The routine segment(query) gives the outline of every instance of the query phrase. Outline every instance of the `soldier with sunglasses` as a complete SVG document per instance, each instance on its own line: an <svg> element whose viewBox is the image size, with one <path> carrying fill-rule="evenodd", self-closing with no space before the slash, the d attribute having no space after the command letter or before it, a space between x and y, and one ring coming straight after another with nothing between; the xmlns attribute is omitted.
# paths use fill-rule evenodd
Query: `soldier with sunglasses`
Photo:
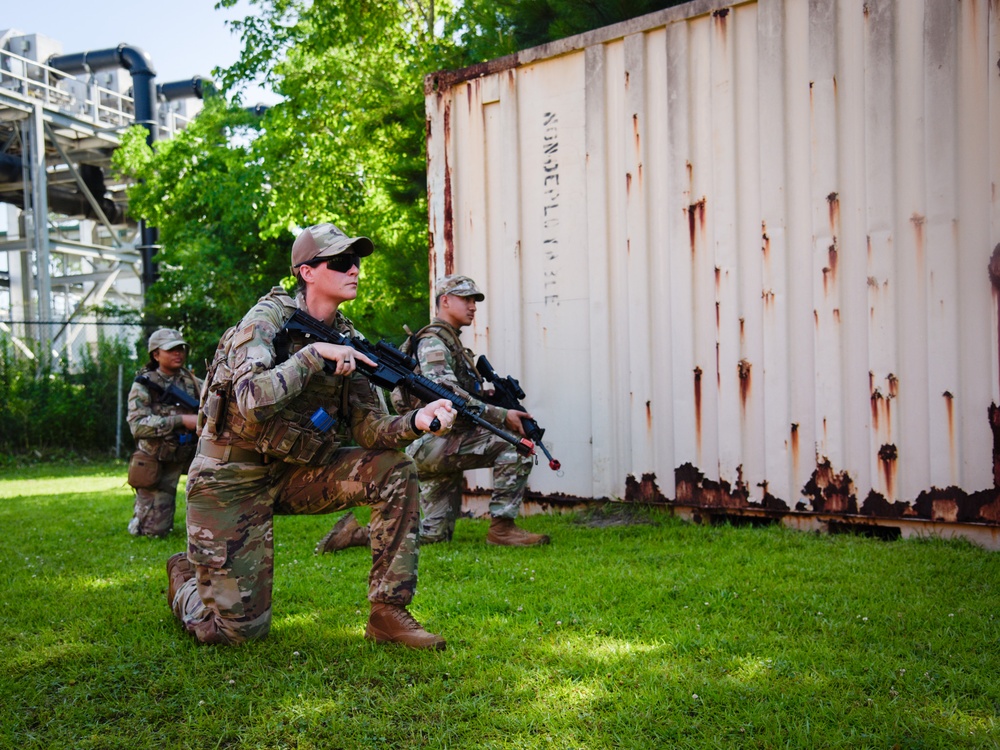
<svg viewBox="0 0 1000 750"><path fill-rule="evenodd" d="M350 321L337 310L341 303L356 298L361 259L375 250L367 237L349 237L331 223L306 228L292 245L291 262L298 286L294 299L277 286L223 336L207 375L199 417L200 439L187 484L188 550L168 559L168 602L187 630L203 643L234 644L266 635L270 626L274 553L273 515L329 513L359 505L371 505L371 546L373 563L369 577L370 612L364 637L379 642L400 643L413 648L444 649L445 639L426 631L406 610L417 588L419 504L416 468L404 448L430 429L435 416L441 422L437 434L447 434L455 417L448 400L440 400L401 416L389 416L367 379L356 371L357 360L375 364L351 347L285 337L281 329L297 308L343 333L357 335Z"/></svg>

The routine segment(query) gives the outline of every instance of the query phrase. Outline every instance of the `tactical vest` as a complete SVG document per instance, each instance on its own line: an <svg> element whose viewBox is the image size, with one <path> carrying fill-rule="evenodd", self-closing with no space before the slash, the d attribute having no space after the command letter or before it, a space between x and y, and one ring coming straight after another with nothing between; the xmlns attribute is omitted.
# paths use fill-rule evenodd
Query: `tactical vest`
<svg viewBox="0 0 1000 750"><path fill-rule="evenodd" d="M295 464L325 465L332 461L334 453L350 436L349 379L323 372L313 374L306 387L277 414L261 422L249 421L239 411L234 394L235 383L252 370L254 364L248 360L245 346L254 336L254 322L252 310L238 325L228 329L221 339L206 376L199 423L203 428L202 436L221 444L231 444L253 449L272 458ZM294 300L278 286L258 302L255 311L262 305L277 306L282 321L287 321L298 307ZM282 331L275 340L275 364L279 364L310 342ZM333 326L343 333L356 335L350 321L338 313Z"/></svg>
<svg viewBox="0 0 1000 750"><path fill-rule="evenodd" d="M400 348L403 352L416 358L418 344L424 338L435 336L443 341L454 356L454 373L460 387L472 395L481 393L483 380L475 368L472 352L464 346L453 328L444 324L432 322L415 333L409 335ZM423 406L424 402L401 386L392 391L390 398L397 413L403 414ZM419 361L413 372L421 375Z"/></svg>
<svg viewBox="0 0 1000 750"><path fill-rule="evenodd" d="M193 458L196 446L196 439L191 431L176 431L166 436L150 438L138 438L136 447L162 462L175 463L187 463ZM182 367L176 379L165 377L157 368L144 370L138 373L147 377L154 383L164 389L171 383L188 394L194 399L198 399L198 386L196 378L188 369ZM189 408L171 403L153 389L143 385L149 394L152 414L162 417L174 417L193 413Z"/></svg>

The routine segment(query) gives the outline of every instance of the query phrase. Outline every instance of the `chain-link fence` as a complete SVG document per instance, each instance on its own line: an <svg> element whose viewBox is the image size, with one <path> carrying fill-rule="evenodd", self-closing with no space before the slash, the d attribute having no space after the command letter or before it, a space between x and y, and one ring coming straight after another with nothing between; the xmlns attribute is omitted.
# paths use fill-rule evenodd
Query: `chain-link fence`
<svg viewBox="0 0 1000 750"><path fill-rule="evenodd" d="M134 374L146 360L145 343L146 329L142 323L132 320L111 320L92 317L63 321L0 321L0 453L61 452L127 455L133 443L125 421L125 403Z"/></svg>

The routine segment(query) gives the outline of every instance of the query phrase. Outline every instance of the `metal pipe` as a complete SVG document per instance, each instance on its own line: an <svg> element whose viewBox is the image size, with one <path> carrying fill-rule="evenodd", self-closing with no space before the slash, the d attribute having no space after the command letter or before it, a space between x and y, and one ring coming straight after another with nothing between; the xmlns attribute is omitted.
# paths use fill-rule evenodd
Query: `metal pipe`
<svg viewBox="0 0 1000 750"><path fill-rule="evenodd" d="M144 126L148 131L147 142L151 147L158 137L158 124L155 109L156 97L155 70L149 56L139 48L122 43L116 48L53 56L46 62L49 66L74 75L107 68L122 67L131 74L133 81L133 96L135 111L135 122ZM144 293L158 276L158 268L153 259L160 247L158 243L158 233L155 227L148 226L144 220L139 220L140 243L135 248L141 252L143 269L142 276Z"/></svg>
<svg viewBox="0 0 1000 750"><path fill-rule="evenodd" d="M210 79L195 74L191 79L157 84L156 91L158 99L169 101L186 98L193 98L204 99L206 95L214 90L214 82Z"/></svg>
<svg viewBox="0 0 1000 750"><path fill-rule="evenodd" d="M147 143L151 144L158 138L158 126L155 115L156 90L155 81L156 72L149 55L139 48L124 43L115 48L51 56L47 62L49 66L73 75L111 68L120 67L128 71L133 78L133 95L135 110L135 122L146 127L148 132Z"/></svg>

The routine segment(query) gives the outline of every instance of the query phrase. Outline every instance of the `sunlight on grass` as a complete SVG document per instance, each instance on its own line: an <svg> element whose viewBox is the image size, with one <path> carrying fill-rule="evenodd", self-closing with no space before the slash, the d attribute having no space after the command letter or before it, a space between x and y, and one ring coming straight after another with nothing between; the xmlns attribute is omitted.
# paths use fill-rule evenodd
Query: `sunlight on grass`
<svg viewBox="0 0 1000 750"><path fill-rule="evenodd" d="M132 490L126 483L125 474L119 476L107 476L77 477L72 480L69 487L66 479L42 479L34 480L4 479L0 480L0 499L23 497L40 497L49 496L50 500L69 491L76 493L88 493L118 490L131 494Z"/></svg>
<svg viewBox="0 0 1000 750"><path fill-rule="evenodd" d="M743 657L739 657L733 660L738 666L737 668L730 670L730 677L746 683L751 683L761 678L772 666L770 659Z"/></svg>

